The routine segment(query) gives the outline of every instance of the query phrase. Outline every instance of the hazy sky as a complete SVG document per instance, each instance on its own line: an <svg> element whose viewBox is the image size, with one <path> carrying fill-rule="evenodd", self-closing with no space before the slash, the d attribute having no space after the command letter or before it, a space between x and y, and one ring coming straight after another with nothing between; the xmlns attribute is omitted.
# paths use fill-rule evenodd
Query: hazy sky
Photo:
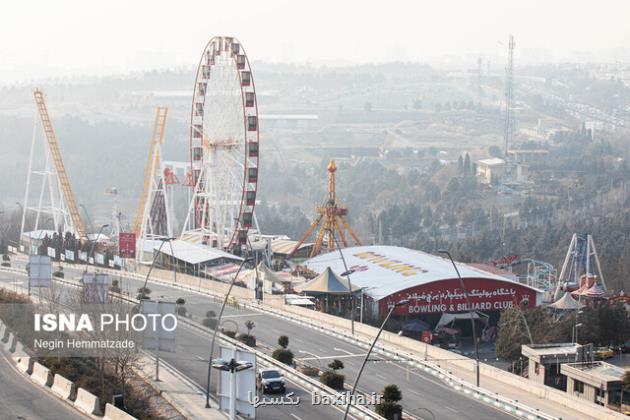
<svg viewBox="0 0 630 420"><path fill-rule="evenodd" d="M241 40L251 60L308 62L317 63L379 62L397 60L426 61L447 55L473 56L479 53L503 56L508 33L513 33L517 43L517 57L529 48L547 48L554 59L564 59L575 51L591 51L630 47L630 0L408 0L359 1L351 0L275 0L189 1L129 0L83 1L67 0L42 1L20 0L3 2L0 15L0 84L50 75L99 74L196 64L207 39L214 35L233 35Z"/></svg>

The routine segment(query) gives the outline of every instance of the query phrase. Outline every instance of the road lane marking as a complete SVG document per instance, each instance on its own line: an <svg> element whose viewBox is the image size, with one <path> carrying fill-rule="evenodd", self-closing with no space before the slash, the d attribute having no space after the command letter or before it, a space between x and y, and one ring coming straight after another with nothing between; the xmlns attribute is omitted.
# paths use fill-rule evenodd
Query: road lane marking
<svg viewBox="0 0 630 420"><path fill-rule="evenodd" d="M342 348L334 347L333 349L336 351L338 351L346 353L348 355L353 355L353 353L349 351Z"/></svg>
<svg viewBox="0 0 630 420"><path fill-rule="evenodd" d="M458 413L459 415L459 411L448 406L445 406L445 408L455 413Z"/></svg>
<svg viewBox="0 0 630 420"><path fill-rule="evenodd" d="M290 416L298 420L302 420L302 419L293 413L290 413Z"/></svg>
<svg viewBox="0 0 630 420"><path fill-rule="evenodd" d="M422 396L423 394L416 390L409 388L408 391L415 394Z"/></svg>

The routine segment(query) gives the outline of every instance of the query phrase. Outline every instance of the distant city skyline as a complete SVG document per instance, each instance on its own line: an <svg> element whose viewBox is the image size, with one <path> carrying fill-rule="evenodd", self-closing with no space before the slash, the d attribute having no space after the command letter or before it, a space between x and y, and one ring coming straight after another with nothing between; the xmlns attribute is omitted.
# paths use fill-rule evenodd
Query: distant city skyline
<svg viewBox="0 0 630 420"><path fill-rule="evenodd" d="M0 85L50 77L95 76L195 65L206 41L215 35L232 35L240 39L253 61L338 65L408 61L433 63L439 65L458 64L474 67L479 54L499 66L504 59L508 33L515 35L517 63L527 64L545 61L630 61L630 28L625 21L630 14L630 2L619 0L588 1L490 0L475 2L460 0L433 2L391 0L384 3L322 0L315 2L276 0L241 1L232 3L187 1L171 2L140 0L132 2L117 0L98 3L70 0L51 2L25 0L4 5L0 21Z"/></svg>

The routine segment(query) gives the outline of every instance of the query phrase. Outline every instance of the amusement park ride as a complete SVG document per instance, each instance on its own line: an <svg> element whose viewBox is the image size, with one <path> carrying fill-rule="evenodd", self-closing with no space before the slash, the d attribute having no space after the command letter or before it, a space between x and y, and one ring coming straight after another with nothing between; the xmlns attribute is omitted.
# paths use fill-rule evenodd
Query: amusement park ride
<svg viewBox="0 0 630 420"><path fill-rule="evenodd" d="M360 241L350 226L346 218L348 212L347 208L337 201L335 188L335 173L337 169L334 160L331 160L328 166L329 178L329 191L328 198L324 205L317 207L317 216L304 235L291 252L289 257L295 253L299 248L309 237L315 228L319 229L316 235L314 245L310 255L310 259L321 252L324 244L328 252L335 250L336 239L335 235L338 234L344 247L348 247L348 242L344 231L346 230L352 238L357 246L361 246Z"/></svg>
<svg viewBox="0 0 630 420"><path fill-rule="evenodd" d="M174 236L174 217L172 205L172 186L180 183L175 171L185 168L183 185L189 188L188 206L181 234L181 239L210 246L238 254L247 241L248 233L252 228L258 228L254 211L258 186L259 147L258 106L251 67L242 45L234 37L214 37L205 45L197 71L192 101L189 152L190 162L165 162L161 160L167 112L167 108L158 108L154 124L142 195L132 228L138 240L141 258L147 241ZM55 230L74 233L81 238L87 235L82 224L44 101L43 92L35 90L35 99L47 141L44 145L45 164L43 170L32 170L35 145L35 130L33 135L21 232L23 235L27 211L36 211L35 230L40 222L40 214L44 212L52 216ZM31 175L43 175L37 206L29 206ZM43 201L48 189L49 205Z"/></svg>
<svg viewBox="0 0 630 420"><path fill-rule="evenodd" d="M144 261L145 243L172 236L172 227L168 211L168 196L165 192L166 186L163 167L161 161L162 152L161 147L164 143L164 133L168 111L167 108L157 107L152 134L149 156L146 168L142 194L132 230L137 239L137 256L140 261Z"/></svg>
<svg viewBox="0 0 630 420"><path fill-rule="evenodd" d="M24 233L27 212L35 212L35 222L33 230L38 230L43 213L48 215L53 222L54 231L70 232L81 238L86 237L86 231L80 217L78 209L63 162L62 157L45 101L44 93L37 88L34 92L34 97L45 138L43 146L44 154L44 167L38 170L34 170L34 160L36 149L41 149L36 145L37 125L37 119L35 125L31 145L21 226L20 239ZM31 185L33 174L42 177L37 201L35 205L29 205L30 195L33 189Z"/></svg>
<svg viewBox="0 0 630 420"><path fill-rule="evenodd" d="M562 297L562 292L571 292L572 295L592 297L599 297L604 295L607 289L606 283L601 268L600 263L593 239L591 234L586 233L575 233L572 237L556 286L555 295L555 299Z"/></svg>
<svg viewBox="0 0 630 420"><path fill-rule="evenodd" d="M213 37L203 51L197 72L192 103L190 135L190 157L192 194L182 233L182 239L208 245L238 254L242 246L247 242L248 232L256 223L254 211L258 186L259 142L258 105L253 77L248 58L241 44L233 37Z"/></svg>

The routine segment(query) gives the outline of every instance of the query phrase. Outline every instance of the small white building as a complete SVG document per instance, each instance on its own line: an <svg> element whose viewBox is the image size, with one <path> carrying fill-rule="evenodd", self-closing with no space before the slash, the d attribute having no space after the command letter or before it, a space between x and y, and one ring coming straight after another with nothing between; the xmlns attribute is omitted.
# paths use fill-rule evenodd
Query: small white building
<svg viewBox="0 0 630 420"><path fill-rule="evenodd" d="M504 159L498 158L489 158L476 161L476 174L482 184L492 184L492 181L499 179L504 175L506 163Z"/></svg>

